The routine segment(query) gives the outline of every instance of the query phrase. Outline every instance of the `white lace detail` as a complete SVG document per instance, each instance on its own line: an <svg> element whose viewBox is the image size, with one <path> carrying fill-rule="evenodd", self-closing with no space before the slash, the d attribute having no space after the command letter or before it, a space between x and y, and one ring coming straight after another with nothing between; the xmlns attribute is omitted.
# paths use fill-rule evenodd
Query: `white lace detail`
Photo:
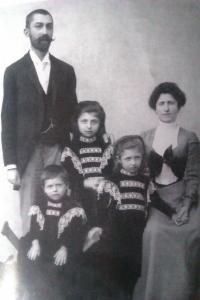
<svg viewBox="0 0 200 300"><path fill-rule="evenodd" d="M87 143L91 143L95 141L96 141L96 137L95 136L90 138L85 138L87 137L80 136L80 141L83 142Z"/></svg>
<svg viewBox="0 0 200 300"><path fill-rule="evenodd" d="M74 168L80 173L78 174L83 174L82 166L80 161L78 157L69 147L65 147L65 148L62 153L61 158L61 162L64 162L67 157L70 157L74 166Z"/></svg>
<svg viewBox="0 0 200 300"><path fill-rule="evenodd" d="M102 153L102 149L98 147L92 147L90 148L81 148L79 151L80 154L87 154L98 153Z"/></svg>
<svg viewBox="0 0 200 300"><path fill-rule="evenodd" d="M101 163L100 168L103 169L108 163L108 161L111 157L113 153L113 146L111 145L109 145L105 150L103 154Z"/></svg>
<svg viewBox="0 0 200 300"><path fill-rule="evenodd" d="M59 219L58 226L58 239L60 236L64 231L64 230L70 223L74 217L81 217L83 220L83 222L86 222L86 216L85 212L82 208L78 207L76 207L69 210Z"/></svg>
<svg viewBox="0 0 200 300"><path fill-rule="evenodd" d="M141 182L133 180L122 180L124 181L120 181L120 187L134 187L138 188L145 189L145 184Z"/></svg>
<svg viewBox="0 0 200 300"><path fill-rule="evenodd" d="M144 198L142 194L134 192L129 192L125 193L121 193L121 199L135 199L144 201Z"/></svg>
<svg viewBox="0 0 200 300"><path fill-rule="evenodd" d="M108 193L113 197L115 201L117 201L118 206L120 203L121 205L121 197L120 192L118 186L114 183L110 181L106 180L108 181L105 181L103 188L103 192L104 191Z"/></svg>
<svg viewBox="0 0 200 300"><path fill-rule="evenodd" d="M101 169L98 167L91 167L89 168L83 168L83 173L84 175L97 173L100 174L101 174Z"/></svg>
<svg viewBox="0 0 200 300"><path fill-rule="evenodd" d="M117 206L117 209L120 210L134 210L145 211L145 207L143 205L133 204L121 204Z"/></svg>
<svg viewBox="0 0 200 300"><path fill-rule="evenodd" d="M51 209L47 209L46 211L46 215L53 216L60 216L60 211Z"/></svg>
<svg viewBox="0 0 200 300"><path fill-rule="evenodd" d="M82 164L86 163L90 163L94 162L97 163L101 163L102 159L101 157L83 157L85 158L81 158L80 160Z"/></svg>
<svg viewBox="0 0 200 300"><path fill-rule="evenodd" d="M39 207L40 206L33 205L32 207L31 205L28 215L30 216L37 215L36 220L39 225L41 231L42 229L43 231L45 219Z"/></svg>

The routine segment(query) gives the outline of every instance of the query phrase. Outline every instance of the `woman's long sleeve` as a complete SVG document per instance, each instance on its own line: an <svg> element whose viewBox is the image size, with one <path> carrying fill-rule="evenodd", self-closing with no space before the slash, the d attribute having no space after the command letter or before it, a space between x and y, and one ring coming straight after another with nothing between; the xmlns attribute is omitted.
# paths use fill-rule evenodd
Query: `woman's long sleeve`
<svg viewBox="0 0 200 300"><path fill-rule="evenodd" d="M183 197L183 201L184 205L189 206L189 207L198 200L198 189L200 177L200 149L198 137L193 133L192 132L188 141L187 157L187 161L186 166L184 177L185 187L185 191Z"/></svg>

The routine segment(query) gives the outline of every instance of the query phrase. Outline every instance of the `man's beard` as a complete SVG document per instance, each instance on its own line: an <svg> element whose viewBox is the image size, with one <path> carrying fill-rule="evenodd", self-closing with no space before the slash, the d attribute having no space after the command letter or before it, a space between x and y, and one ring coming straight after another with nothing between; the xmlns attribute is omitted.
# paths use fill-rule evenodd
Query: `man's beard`
<svg viewBox="0 0 200 300"><path fill-rule="evenodd" d="M33 39L31 36L30 39L32 47L42 52L47 52L49 48L52 41L52 38L46 34L47 35L44 35L38 38L39 39Z"/></svg>

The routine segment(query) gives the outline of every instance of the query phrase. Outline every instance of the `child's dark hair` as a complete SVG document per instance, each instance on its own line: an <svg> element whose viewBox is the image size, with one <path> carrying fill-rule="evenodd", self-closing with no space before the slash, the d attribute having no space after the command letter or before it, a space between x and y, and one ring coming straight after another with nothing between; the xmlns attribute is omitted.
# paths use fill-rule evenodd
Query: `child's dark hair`
<svg viewBox="0 0 200 300"><path fill-rule="evenodd" d="M120 170L121 169L121 165L119 161L119 159L123 151L127 149L132 149L137 148L142 155L142 162L139 171L141 173L145 173L146 169L146 154L145 145L143 140L141 136L137 135L127 135L120 138L115 142L114 149L114 153L113 158L114 156L114 162L115 166L114 169L116 172Z"/></svg>
<svg viewBox="0 0 200 300"><path fill-rule="evenodd" d="M46 180L56 178L54 177L58 177L62 178L63 182L68 186L70 185L68 172L67 171L65 168L59 165L49 165L45 167L42 173L40 179L41 177L41 183L43 187L44 185Z"/></svg>
<svg viewBox="0 0 200 300"><path fill-rule="evenodd" d="M105 112L103 108L99 103L100 102L87 100L85 101L80 101L76 107L75 112L72 118L71 123L72 131L74 139L76 139L80 137L80 133L78 127L77 121L81 114L86 113L95 113L97 117L98 117L100 121L100 125L97 135L99 138L103 138L102 137L105 132Z"/></svg>

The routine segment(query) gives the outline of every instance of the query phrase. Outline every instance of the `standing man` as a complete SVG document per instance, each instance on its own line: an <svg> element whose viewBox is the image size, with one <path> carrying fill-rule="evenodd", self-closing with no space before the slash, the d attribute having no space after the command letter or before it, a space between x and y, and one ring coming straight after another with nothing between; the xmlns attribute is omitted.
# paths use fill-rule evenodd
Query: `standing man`
<svg viewBox="0 0 200 300"><path fill-rule="evenodd" d="M60 163L60 154L62 145L66 144L66 140L69 139L69 121L72 114L77 103L76 90L76 79L73 67L49 54L49 49L50 45L53 40L53 19L51 15L48 11L41 9L33 11L26 16L26 27L24 30L25 35L30 39L30 51L22 58L8 67L5 72L4 79L4 95L2 109L2 142L4 163L7 169L7 176L10 183L12 183L15 189L20 189L22 225L24 234L29 230L30 222L30 218L28 218L28 212L30 205L34 203L40 174L44 166L51 164Z"/></svg>

